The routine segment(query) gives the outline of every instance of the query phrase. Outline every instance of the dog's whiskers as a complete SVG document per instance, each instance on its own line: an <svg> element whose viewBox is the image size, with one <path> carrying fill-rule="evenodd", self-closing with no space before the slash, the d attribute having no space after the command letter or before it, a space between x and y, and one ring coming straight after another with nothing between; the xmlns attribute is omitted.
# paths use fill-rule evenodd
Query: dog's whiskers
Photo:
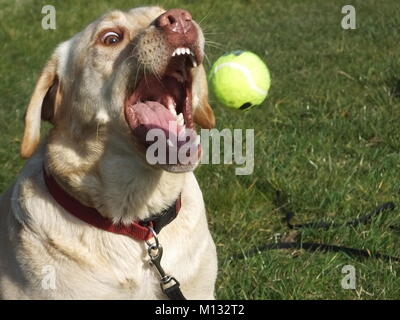
<svg viewBox="0 0 400 320"><path fill-rule="evenodd" d="M162 85L161 76L155 67L152 64L151 69L151 70L153 74L161 85Z"/></svg>
<svg viewBox="0 0 400 320"><path fill-rule="evenodd" d="M217 49L226 50L226 46L223 45L219 43L212 41L206 40L205 43L206 46L209 46Z"/></svg>
<svg viewBox="0 0 400 320"><path fill-rule="evenodd" d="M208 65L211 66L211 64L210 59L209 59L207 54L205 53L204 52L204 56L207 61Z"/></svg>
<svg viewBox="0 0 400 320"><path fill-rule="evenodd" d="M136 69L135 82L134 81L135 85L137 85L138 77L140 70L142 66L143 65L138 64L137 71Z"/></svg>
<svg viewBox="0 0 400 320"><path fill-rule="evenodd" d="M203 21L207 19L210 15L213 9L214 9L214 5L217 3L215 1L212 6L208 9L208 11L203 18L198 21L198 24L201 25Z"/></svg>
<svg viewBox="0 0 400 320"><path fill-rule="evenodd" d="M218 42L206 39L205 42L207 44L213 44L218 46L222 46L220 47L224 46L224 45Z"/></svg>

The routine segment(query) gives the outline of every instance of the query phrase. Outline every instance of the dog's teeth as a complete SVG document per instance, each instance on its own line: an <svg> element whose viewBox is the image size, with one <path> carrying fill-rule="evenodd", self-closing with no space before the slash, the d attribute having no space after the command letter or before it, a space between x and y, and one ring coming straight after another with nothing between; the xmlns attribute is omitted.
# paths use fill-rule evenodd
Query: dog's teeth
<svg viewBox="0 0 400 320"><path fill-rule="evenodd" d="M196 136L195 140L195 144L198 145L200 144L200 136Z"/></svg>
<svg viewBox="0 0 400 320"><path fill-rule="evenodd" d="M177 116L177 115L174 104L172 103L171 102L168 106L168 108L171 114L175 117Z"/></svg>
<svg viewBox="0 0 400 320"><path fill-rule="evenodd" d="M169 111L174 115L175 119L177 116L176 110L174 109L172 110Z"/></svg>
<svg viewBox="0 0 400 320"><path fill-rule="evenodd" d="M173 147L173 142L169 139L167 139L167 144L170 146L168 147Z"/></svg>
<svg viewBox="0 0 400 320"><path fill-rule="evenodd" d="M181 126L185 125L184 124L184 120L183 115L181 112L177 117L177 123Z"/></svg>
<svg viewBox="0 0 400 320"><path fill-rule="evenodd" d="M184 47L180 47L180 48L175 49L172 54L172 57L179 55L190 55L194 56L194 53L188 48Z"/></svg>
<svg viewBox="0 0 400 320"><path fill-rule="evenodd" d="M195 57L191 55L192 56L190 56L193 67L197 67L197 63Z"/></svg>
<svg viewBox="0 0 400 320"><path fill-rule="evenodd" d="M183 126L184 124L184 120L183 115L181 112L177 117L177 121L178 125Z"/></svg>

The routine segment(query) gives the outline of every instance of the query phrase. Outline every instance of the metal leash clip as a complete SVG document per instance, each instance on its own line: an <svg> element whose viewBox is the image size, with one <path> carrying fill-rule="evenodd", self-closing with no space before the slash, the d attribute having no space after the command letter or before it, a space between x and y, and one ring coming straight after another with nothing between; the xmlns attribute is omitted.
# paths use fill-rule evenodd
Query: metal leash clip
<svg viewBox="0 0 400 320"><path fill-rule="evenodd" d="M175 285L180 286L179 282L173 277L169 275L167 275L161 265L161 261L163 252L163 249L160 243L156 233L153 228L149 225L149 229L153 235L154 241L153 243L146 239L146 243L148 247L147 251L150 258L150 264L156 268L161 278L160 281L160 285L163 292L169 287Z"/></svg>

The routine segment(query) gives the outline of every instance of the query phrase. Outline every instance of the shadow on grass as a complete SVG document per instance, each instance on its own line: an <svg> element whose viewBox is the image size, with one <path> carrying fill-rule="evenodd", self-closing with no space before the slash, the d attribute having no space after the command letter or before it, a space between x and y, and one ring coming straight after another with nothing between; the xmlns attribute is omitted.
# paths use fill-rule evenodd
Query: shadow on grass
<svg viewBox="0 0 400 320"><path fill-rule="evenodd" d="M387 86L389 87L389 91L390 95L397 99L399 99L400 97L400 77L396 76L392 76L387 82Z"/></svg>

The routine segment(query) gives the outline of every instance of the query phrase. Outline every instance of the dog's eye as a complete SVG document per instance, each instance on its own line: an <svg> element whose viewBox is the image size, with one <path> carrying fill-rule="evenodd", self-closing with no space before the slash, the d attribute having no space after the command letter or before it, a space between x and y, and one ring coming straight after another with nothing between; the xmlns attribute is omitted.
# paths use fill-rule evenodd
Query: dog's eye
<svg viewBox="0 0 400 320"><path fill-rule="evenodd" d="M106 45L112 45L116 44L120 41L121 41L122 36L115 32L111 31L106 33L101 37L102 44L103 43Z"/></svg>

